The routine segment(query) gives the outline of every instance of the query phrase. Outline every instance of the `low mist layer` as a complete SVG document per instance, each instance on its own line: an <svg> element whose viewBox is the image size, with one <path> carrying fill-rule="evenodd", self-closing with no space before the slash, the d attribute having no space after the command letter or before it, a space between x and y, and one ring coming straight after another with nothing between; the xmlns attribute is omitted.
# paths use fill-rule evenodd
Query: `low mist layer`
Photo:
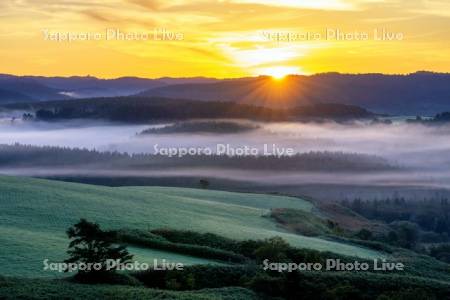
<svg viewBox="0 0 450 300"><path fill-rule="evenodd" d="M370 124L366 122L354 122L350 124L326 123L265 123L253 122L254 130L230 134L176 133L167 134L160 132L152 134L150 128L159 128L172 124L130 125L97 122L77 121L52 123L42 122L25 122L19 119L3 118L0 123L0 144L11 145L17 143L25 145L50 146L86 149L104 152L115 152L133 154L155 154L155 149L174 148L216 149L218 144L225 145L231 148L253 147L261 150L268 145L281 149L288 148L294 149L296 155L308 153L326 153L331 154L315 161L298 161L292 163L284 158L272 158L269 163L261 163L246 157L227 161L204 157L188 156L182 159L175 157L166 157L146 163L123 164L112 173L114 164L110 161L106 160L100 168L81 169L82 164L74 164L65 167L48 164L46 169L32 161L26 164L24 159L20 169L20 163L2 166L2 172L27 175L64 174L79 173L83 175L116 176L201 176L274 183L272 184L321 183L356 185L396 185L434 187L448 187L450 177L447 171L450 164L450 142L447 137L450 127L446 126L426 126L422 124L410 124L396 120L391 124ZM338 170L342 173L338 176L330 172L336 171L336 163L333 159L337 153L346 156L346 160L352 162L352 166L346 165ZM365 168L366 164L360 157L371 158L367 161L385 161L383 168ZM148 130L148 134L138 135L144 130ZM354 172L364 173L356 176ZM262 173L256 170L267 170Z"/></svg>

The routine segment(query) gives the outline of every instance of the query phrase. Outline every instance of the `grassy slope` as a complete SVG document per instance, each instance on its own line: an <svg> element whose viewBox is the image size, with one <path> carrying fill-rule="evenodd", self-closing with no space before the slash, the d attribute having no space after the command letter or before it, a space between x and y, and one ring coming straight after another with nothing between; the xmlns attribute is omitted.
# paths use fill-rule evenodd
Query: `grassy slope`
<svg viewBox="0 0 450 300"><path fill-rule="evenodd" d="M81 217L95 221L105 228L128 228L149 229L165 227L202 232L211 232L236 239L260 239L277 235L298 246L369 258L379 256L377 252L360 247L296 235L285 232L266 216L270 207L288 207L309 211L313 208L310 203L297 198L175 188L149 187L135 187L113 188L69 183L36 179L0 176L0 270L1 275L28 276L49 276L48 272L42 272L42 260L48 257L51 261L64 260L67 243L64 231ZM177 255L174 257L164 252L138 249L138 259L166 258L187 263L198 263L202 260Z"/></svg>
<svg viewBox="0 0 450 300"><path fill-rule="evenodd" d="M191 292L183 292L165 291L150 289L142 287L135 287L115 285L114 286L104 285L85 285L66 282L58 280L36 280L12 279L0 277L0 299L31 299L35 300L60 299L81 299L85 300L108 299L158 299L197 300L253 300L260 299L252 292L242 288L228 288L209 290L203 290Z"/></svg>

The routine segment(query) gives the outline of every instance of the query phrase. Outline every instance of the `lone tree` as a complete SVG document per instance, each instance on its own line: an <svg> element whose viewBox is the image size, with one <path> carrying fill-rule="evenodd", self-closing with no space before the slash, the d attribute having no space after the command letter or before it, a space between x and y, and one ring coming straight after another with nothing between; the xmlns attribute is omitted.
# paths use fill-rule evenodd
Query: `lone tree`
<svg viewBox="0 0 450 300"><path fill-rule="evenodd" d="M108 260L113 260L121 264L130 262L133 256L127 252L126 246L114 245L117 235L117 231L103 231L97 223L92 223L82 218L78 223L74 225L67 230L67 235L71 240L67 252L70 256L64 263L74 263L83 264L87 266L97 265L96 269L92 267L84 270L78 269L78 278L82 277L89 280L101 280L101 276L115 271L114 267L109 271L106 265Z"/></svg>
<svg viewBox="0 0 450 300"><path fill-rule="evenodd" d="M209 187L210 183L207 179L200 179L199 183L201 187L201 188L206 189Z"/></svg>

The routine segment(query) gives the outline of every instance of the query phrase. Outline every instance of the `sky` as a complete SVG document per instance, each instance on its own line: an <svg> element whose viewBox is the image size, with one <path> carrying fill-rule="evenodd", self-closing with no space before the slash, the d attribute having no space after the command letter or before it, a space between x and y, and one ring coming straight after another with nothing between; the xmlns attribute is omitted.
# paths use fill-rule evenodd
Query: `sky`
<svg viewBox="0 0 450 300"><path fill-rule="evenodd" d="M450 1L444 0L169 0L0 0L0 73L54 76L90 75L105 78L132 76L152 78L167 76L176 77L203 76L221 78L266 75L278 77L288 74L310 74L326 72L403 74L422 70L450 72Z"/></svg>

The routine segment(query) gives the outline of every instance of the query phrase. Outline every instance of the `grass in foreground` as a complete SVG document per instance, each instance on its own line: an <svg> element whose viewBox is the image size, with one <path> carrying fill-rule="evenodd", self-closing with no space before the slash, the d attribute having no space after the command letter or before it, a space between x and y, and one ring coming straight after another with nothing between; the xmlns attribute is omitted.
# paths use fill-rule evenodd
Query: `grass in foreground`
<svg viewBox="0 0 450 300"><path fill-rule="evenodd" d="M21 279L0 277L0 299L28 299L32 300L63 299L80 299L84 300L109 299L137 299L157 299L198 300L254 300L259 299L256 294L249 290L241 288L232 288L214 289L185 292L166 291L151 289L143 287L136 287L117 285L93 285L79 284L68 282L61 280L29 279Z"/></svg>
<svg viewBox="0 0 450 300"><path fill-rule="evenodd" d="M49 276L42 269L42 261L46 258L55 261L64 260L67 243L64 231L82 217L98 223L105 229L116 229L129 228L145 230L160 228L187 229L199 232L210 232L234 239L264 239L278 235L295 246L366 258L381 257L380 253L363 247L293 234L281 228L268 217L271 208L282 207L310 211L313 207L311 203L298 198L264 195L235 193L176 188L148 187L135 187L113 188L44 180L1 176L0 181L0 240L0 274L18 276ZM155 253L141 251L140 255L150 258ZM187 261L181 261L187 264L193 258L187 257ZM168 252L165 258L172 258Z"/></svg>

